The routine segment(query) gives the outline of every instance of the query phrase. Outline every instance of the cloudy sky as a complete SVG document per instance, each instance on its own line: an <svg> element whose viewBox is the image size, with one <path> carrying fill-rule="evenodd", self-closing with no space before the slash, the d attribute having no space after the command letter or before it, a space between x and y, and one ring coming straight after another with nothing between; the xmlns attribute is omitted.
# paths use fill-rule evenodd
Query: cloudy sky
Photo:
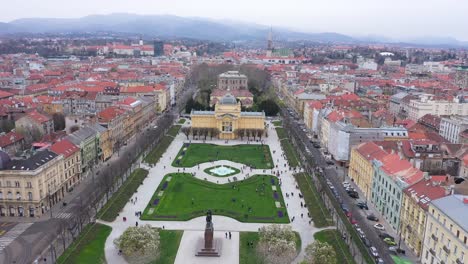
<svg viewBox="0 0 468 264"><path fill-rule="evenodd" d="M169 14L181 16L191 16L252 22L260 24L285 27L306 32L336 32L355 36L380 35L392 38L407 39L432 36L439 37L452 37L462 40L468 41L468 0L293 0L284 1L276 0L233 0L229 1L221 0L78 0L74 1L64 0L0 0L0 21L7 22L20 18L31 17L47 17L74 18L94 14L125 13L148 14Z"/></svg>

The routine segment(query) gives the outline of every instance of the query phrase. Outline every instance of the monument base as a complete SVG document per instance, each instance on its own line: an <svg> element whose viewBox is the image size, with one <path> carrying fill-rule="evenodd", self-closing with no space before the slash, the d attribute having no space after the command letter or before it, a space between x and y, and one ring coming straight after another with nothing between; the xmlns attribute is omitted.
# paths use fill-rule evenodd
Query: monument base
<svg viewBox="0 0 468 264"><path fill-rule="evenodd" d="M195 255L195 256L202 257L220 257L222 245L222 240L218 239L213 239L213 248L209 249L205 248L204 243L204 239L200 239L198 242L197 248L197 252Z"/></svg>

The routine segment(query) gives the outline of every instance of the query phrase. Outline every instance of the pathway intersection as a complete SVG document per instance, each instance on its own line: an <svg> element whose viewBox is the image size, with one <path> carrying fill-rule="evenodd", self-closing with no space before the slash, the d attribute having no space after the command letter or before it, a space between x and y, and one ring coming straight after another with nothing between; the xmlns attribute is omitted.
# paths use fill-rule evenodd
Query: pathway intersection
<svg viewBox="0 0 468 264"><path fill-rule="evenodd" d="M144 211L154 192L166 174L180 172L195 173L195 177L220 184L233 181L236 176L238 180L257 174L271 174L280 170L281 188L283 193L284 201L287 205L288 214L290 218L296 218L293 222L289 223L294 231L300 233L302 250L293 263L298 263L303 257L305 247L314 241L313 234L324 229L314 227L313 221L310 225L307 208L300 206L304 201L298 194L297 184L293 176L294 171L287 166L287 161L282 149L273 125L269 122L268 131L268 137L262 139L264 144L268 145L275 165L275 169L244 169L240 173L226 177L220 177L212 176L204 172L205 169L220 165L227 165L239 169L244 168L244 164L224 160L220 161L202 163L198 166L183 169L171 165L184 143L189 142L183 133L179 133L156 165L152 167L142 163L141 167L149 170L149 174L132 198L137 203L128 202L119 216L114 222L110 223L99 220L97 221L112 226L112 232L105 243L105 253L107 262L118 264L127 262L119 254L112 241L120 236L128 227L134 226L137 221L140 225L149 224L154 227L163 227L168 230L179 230L192 231L183 236L176 259L176 263L188 263L185 255L194 253L193 248L186 248L189 243L185 239L193 239L194 232L202 234L205 226L205 217L199 217L186 221L144 221L135 216L135 211ZM269 224L261 223L243 223L228 217L213 215L213 222L215 231L222 232L231 231L238 242L238 231L258 231L259 228ZM246 144L246 141L236 140L214 140L191 140L191 143L205 143L223 145L231 145ZM237 254L237 258L229 257L229 259L223 258L216 262L209 263L216 263L237 264L239 260L238 255L239 248L238 244L232 250L238 251L228 255ZM287 197L286 193L293 193L296 195ZM262 144L252 141L248 144ZM228 245L233 245L232 241ZM124 216L127 220L123 221Z"/></svg>

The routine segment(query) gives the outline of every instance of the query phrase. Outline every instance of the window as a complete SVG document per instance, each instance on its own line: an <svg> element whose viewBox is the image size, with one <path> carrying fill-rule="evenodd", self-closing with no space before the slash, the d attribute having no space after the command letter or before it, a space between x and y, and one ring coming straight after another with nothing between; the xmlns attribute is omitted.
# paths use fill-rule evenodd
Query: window
<svg viewBox="0 0 468 264"><path fill-rule="evenodd" d="M0 192L0 199L3 199L3 194L4 193Z"/></svg>
<svg viewBox="0 0 468 264"><path fill-rule="evenodd" d="M28 192L28 198L31 202L33 200L33 196L32 192Z"/></svg>
<svg viewBox="0 0 468 264"><path fill-rule="evenodd" d="M32 183L31 182L27 182L27 188L32 188Z"/></svg>
<svg viewBox="0 0 468 264"><path fill-rule="evenodd" d="M456 234L457 236L457 238L459 238L460 232L458 229Z"/></svg>
<svg viewBox="0 0 468 264"><path fill-rule="evenodd" d="M10 190L7 194L7 198L11 200L12 198L12 193Z"/></svg>
<svg viewBox="0 0 468 264"><path fill-rule="evenodd" d="M233 131L232 126L232 122L224 122L223 120L222 125L222 131L225 132L231 132Z"/></svg>
<svg viewBox="0 0 468 264"><path fill-rule="evenodd" d="M17 192L16 195L17 200L21 200L21 196L20 192Z"/></svg>

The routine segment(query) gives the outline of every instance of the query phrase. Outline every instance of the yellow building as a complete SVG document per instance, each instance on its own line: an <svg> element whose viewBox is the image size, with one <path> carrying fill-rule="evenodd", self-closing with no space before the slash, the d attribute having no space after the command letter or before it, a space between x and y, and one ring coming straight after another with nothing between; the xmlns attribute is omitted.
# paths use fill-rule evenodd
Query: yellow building
<svg viewBox="0 0 468 264"><path fill-rule="evenodd" d="M362 191L366 198L369 199L372 192L372 184L374 173L374 168L372 164L372 160L376 159L378 160L389 154L380 147L380 146L373 142L367 142L359 145L352 149L351 153L350 162L348 173L350 178L353 179L356 184Z"/></svg>
<svg viewBox="0 0 468 264"><path fill-rule="evenodd" d="M400 236L401 238L418 257L421 257L422 245L424 238L424 234L426 223L426 214L430 201L446 196L446 188L441 187L439 183L432 180L426 175L425 179L418 182L407 188L403 192L403 197L400 220L401 229Z"/></svg>
<svg viewBox="0 0 468 264"><path fill-rule="evenodd" d="M265 130L265 112L241 112L241 103L237 101L235 97L230 94L226 94L215 106L215 111L192 111L191 115L192 125L192 129L201 128L218 129L220 133L219 134L219 139L234 139L238 137L236 131L245 130Z"/></svg>
<svg viewBox="0 0 468 264"><path fill-rule="evenodd" d="M429 205L428 211L424 237L423 252L421 256L421 260L422 264L466 264L468 260L468 195L450 195L433 201Z"/></svg>

